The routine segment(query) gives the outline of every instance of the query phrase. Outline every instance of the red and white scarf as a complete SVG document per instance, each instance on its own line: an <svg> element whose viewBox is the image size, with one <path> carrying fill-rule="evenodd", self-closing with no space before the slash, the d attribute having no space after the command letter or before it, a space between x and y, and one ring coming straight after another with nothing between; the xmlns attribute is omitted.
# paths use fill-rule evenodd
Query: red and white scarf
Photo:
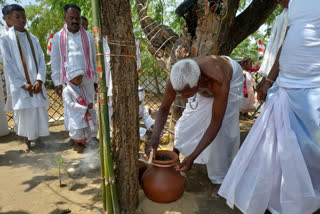
<svg viewBox="0 0 320 214"><path fill-rule="evenodd" d="M87 102L86 101L86 95L82 87L80 85L80 89L82 93L82 95L78 93L78 92L70 82L67 82L68 85L72 90L73 95L77 98L76 99L77 103L83 106L88 106ZM84 117L84 119L88 124L89 127L91 131L94 131L95 129L95 124L93 120L90 112L88 111L87 111Z"/></svg>
<svg viewBox="0 0 320 214"><path fill-rule="evenodd" d="M60 42L61 62L61 72L62 70L61 81L62 83L66 82L66 75L65 62L67 62L67 26L65 23L64 27L61 32L60 37ZM82 45L85 60L86 70L86 75L88 79L91 79L93 76L93 72L91 68L90 59L90 49L89 40L86 31L81 27L80 26L80 30Z"/></svg>

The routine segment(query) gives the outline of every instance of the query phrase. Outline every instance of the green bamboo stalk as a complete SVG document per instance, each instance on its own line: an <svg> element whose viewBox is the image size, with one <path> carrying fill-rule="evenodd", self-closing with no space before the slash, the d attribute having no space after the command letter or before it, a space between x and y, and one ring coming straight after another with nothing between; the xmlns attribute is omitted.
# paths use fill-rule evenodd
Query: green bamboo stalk
<svg viewBox="0 0 320 214"><path fill-rule="evenodd" d="M99 115L98 113L99 123L99 140L100 156L101 178L102 190L103 208L106 212L107 209L106 200L106 192L105 179L104 154L104 149L103 138L102 127L101 110L100 111L101 107L99 103L98 108ZM100 89L98 93L99 95L100 93Z"/></svg>
<svg viewBox="0 0 320 214"><path fill-rule="evenodd" d="M101 131L103 136L103 138L100 142L101 147L102 145L102 150L100 150L100 154L102 154L103 158L103 164L104 178L104 182L106 191L105 191L106 207L105 211L108 211L108 214L113 214L114 212L112 197L111 188L110 181L109 183L110 177L109 172L110 164L107 159L108 155L106 147L106 142L108 134L106 132L106 127L104 121L106 116L108 119L108 115L105 115L104 108L102 104L100 104L100 108L102 108L100 111ZM113 170L113 164L111 161L111 166Z"/></svg>
<svg viewBox="0 0 320 214"><path fill-rule="evenodd" d="M97 66L99 82L99 92L100 92L98 97L100 110L99 115L99 122L101 134L99 134L103 136L100 140L100 149L101 147L100 154L101 158L103 152L103 165L100 166L104 168L105 186L106 208L109 214L116 214L120 213L119 208L117 193L115 182L113 164L111 148L109 119L107 101L107 92L105 72L105 68L103 52L103 42L101 33L100 0L92 0L93 17L94 25L94 32L96 44L96 50L98 54L97 59Z"/></svg>

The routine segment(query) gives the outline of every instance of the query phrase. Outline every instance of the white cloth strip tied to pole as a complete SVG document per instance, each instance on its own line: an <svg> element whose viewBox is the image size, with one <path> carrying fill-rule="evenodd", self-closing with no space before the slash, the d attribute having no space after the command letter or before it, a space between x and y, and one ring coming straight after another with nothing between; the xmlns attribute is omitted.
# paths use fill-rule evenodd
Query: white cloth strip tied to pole
<svg viewBox="0 0 320 214"><path fill-rule="evenodd" d="M137 64L137 71L140 72L141 72L141 65L140 50L140 40L137 40L136 43L136 50Z"/></svg>

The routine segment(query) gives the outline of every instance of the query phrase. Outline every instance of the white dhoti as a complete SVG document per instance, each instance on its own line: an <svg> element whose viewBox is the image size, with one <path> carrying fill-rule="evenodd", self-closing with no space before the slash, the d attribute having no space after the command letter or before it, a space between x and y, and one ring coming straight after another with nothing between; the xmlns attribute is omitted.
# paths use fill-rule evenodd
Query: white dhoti
<svg viewBox="0 0 320 214"><path fill-rule="evenodd" d="M195 161L195 163L203 164L207 165L208 176L212 183L218 184L222 183L223 180L231 163L233 158L238 150L240 142L239 115L239 98L233 97L231 94L221 128L213 142L201 153ZM191 98L187 104L182 116L178 121L175 128L175 139L174 146L185 156L190 155L194 150L200 141L211 122L213 98L208 98L197 94L196 100L192 102ZM193 110L190 106L194 107L197 105L199 106Z"/></svg>
<svg viewBox="0 0 320 214"><path fill-rule="evenodd" d="M30 140L35 140L42 136L47 136L49 135L48 126L48 113L45 106L41 107L28 109L15 110L14 115L15 113L15 117L14 117L16 125L15 128L15 132L20 136L27 137L29 141Z"/></svg>
<svg viewBox="0 0 320 214"><path fill-rule="evenodd" d="M302 89L293 89L279 87L276 83L268 92L268 98L263 111L258 118L233 161L229 170L219 191L220 195L226 198L229 206L236 205L243 213L250 214L263 214L267 208L274 214L311 214L320 208L320 101L320 88Z"/></svg>
<svg viewBox="0 0 320 214"><path fill-rule="evenodd" d="M8 134L9 134L8 128L8 124L5 109L4 111L5 103L3 89L3 87L1 75L0 76L0 136L4 136Z"/></svg>

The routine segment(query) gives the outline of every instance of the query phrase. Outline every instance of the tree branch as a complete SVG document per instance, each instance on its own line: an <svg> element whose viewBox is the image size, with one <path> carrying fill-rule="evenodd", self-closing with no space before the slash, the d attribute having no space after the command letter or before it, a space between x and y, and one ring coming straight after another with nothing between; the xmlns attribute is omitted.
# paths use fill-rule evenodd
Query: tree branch
<svg viewBox="0 0 320 214"><path fill-rule="evenodd" d="M231 30L231 40L230 40L232 44L230 46L231 50L233 49L240 43L250 35L259 29L259 28L273 12L277 6L277 1L275 0L253 0L251 4L239 15L236 17Z"/></svg>
<svg viewBox="0 0 320 214"><path fill-rule="evenodd" d="M138 15L142 30L143 30L146 37L148 41L148 48L151 54L155 55L156 58L161 58L165 54L170 52L172 46L178 38L178 35L169 27L165 25L160 25L149 16L148 17L146 6L144 2L144 0L135 0L137 7L137 9Z"/></svg>

